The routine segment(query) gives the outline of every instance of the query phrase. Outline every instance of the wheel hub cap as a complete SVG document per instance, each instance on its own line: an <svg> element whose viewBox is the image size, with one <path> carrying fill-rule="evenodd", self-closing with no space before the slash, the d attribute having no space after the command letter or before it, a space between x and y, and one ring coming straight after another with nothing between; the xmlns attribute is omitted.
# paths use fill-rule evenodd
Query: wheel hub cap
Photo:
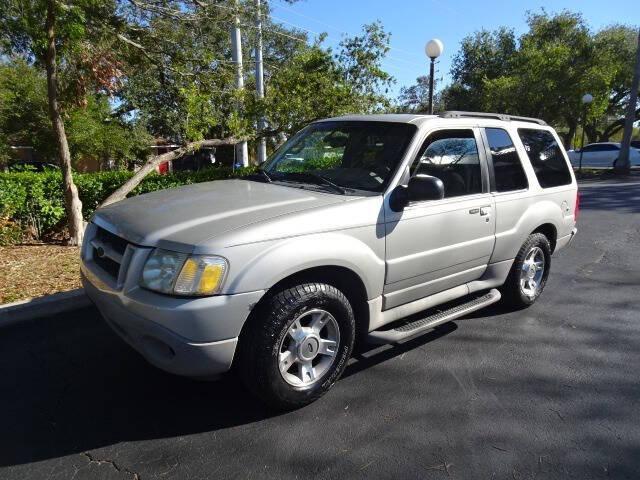
<svg viewBox="0 0 640 480"><path fill-rule="evenodd" d="M319 381L334 363L340 339L340 334L338 324L334 317L327 311L319 309L313 309L305 312L296 318L289 326L280 344L278 363L280 373L285 381L291 385L299 387L308 387Z"/></svg>
<svg viewBox="0 0 640 480"><path fill-rule="evenodd" d="M539 292L541 288L541 283L544 275L545 265L545 259L544 252L538 247L533 247L527 254L523 263L520 278L520 286L523 293L530 297L535 297Z"/></svg>
<svg viewBox="0 0 640 480"><path fill-rule="evenodd" d="M309 335L301 342L298 348L298 355L300 359L305 360L313 360L317 356L319 349L320 343L318 338L314 335Z"/></svg>

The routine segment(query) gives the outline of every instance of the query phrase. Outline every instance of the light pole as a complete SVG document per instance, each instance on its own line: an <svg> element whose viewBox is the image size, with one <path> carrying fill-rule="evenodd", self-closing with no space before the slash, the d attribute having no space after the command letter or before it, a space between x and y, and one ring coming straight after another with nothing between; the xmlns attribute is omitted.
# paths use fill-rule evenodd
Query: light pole
<svg viewBox="0 0 640 480"><path fill-rule="evenodd" d="M593 96L588 93L582 96L582 104L584 105L583 110L583 119L581 144L579 162L579 170L581 173L582 167L582 162L584 146L585 133L586 121L588 105L593 101Z"/></svg>
<svg viewBox="0 0 640 480"><path fill-rule="evenodd" d="M263 61L263 45L262 30L261 7L261 0L256 0L256 24L257 38L255 50L255 72L257 96L260 100L264 98L264 84ZM262 164L266 159L266 139L262 136L258 138L257 153L257 163ZM257 125L259 134L265 129L265 120L262 115L258 120Z"/></svg>
<svg viewBox="0 0 640 480"><path fill-rule="evenodd" d="M433 114L433 95L434 85L435 63L435 59L440 56L443 52L444 47L442 42L438 39L431 39L425 46L425 51L426 55L430 58L430 67L429 90L428 112L430 115Z"/></svg>

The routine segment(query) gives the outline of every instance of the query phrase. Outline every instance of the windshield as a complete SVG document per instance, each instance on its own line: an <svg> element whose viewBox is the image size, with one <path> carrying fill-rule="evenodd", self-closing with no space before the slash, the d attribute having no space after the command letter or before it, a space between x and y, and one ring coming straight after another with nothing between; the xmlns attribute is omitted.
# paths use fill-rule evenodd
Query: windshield
<svg viewBox="0 0 640 480"><path fill-rule="evenodd" d="M263 168L273 182L290 182L306 184L344 194L357 190L372 192L382 192L401 159L416 130L414 125L401 123L332 121L313 124L305 128L279 149L271 159L266 162Z"/></svg>

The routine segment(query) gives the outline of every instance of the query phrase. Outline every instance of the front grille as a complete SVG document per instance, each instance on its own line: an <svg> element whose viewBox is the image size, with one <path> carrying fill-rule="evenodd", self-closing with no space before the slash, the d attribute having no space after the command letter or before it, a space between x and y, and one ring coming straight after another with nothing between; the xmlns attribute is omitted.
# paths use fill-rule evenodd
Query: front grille
<svg viewBox="0 0 640 480"><path fill-rule="evenodd" d="M96 234L95 239L113 248L114 251L121 255L124 255L128 242L124 239L102 228L98 228Z"/></svg>
<svg viewBox="0 0 640 480"><path fill-rule="evenodd" d="M108 258L104 257L98 257L96 254L96 250L94 247L94 263L97 265L108 274L115 279L119 278L118 277L120 268L120 264Z"/></svg>
<svg viewBox="0 0 640 480"><path fill-rule="evenodd" d="M126 240L102 228L98 227L95 236L91 241L92 251L92 258L95 264L107 274L116 282L119 278L120 272L125 256L126 251L129 244Z"/></svg>

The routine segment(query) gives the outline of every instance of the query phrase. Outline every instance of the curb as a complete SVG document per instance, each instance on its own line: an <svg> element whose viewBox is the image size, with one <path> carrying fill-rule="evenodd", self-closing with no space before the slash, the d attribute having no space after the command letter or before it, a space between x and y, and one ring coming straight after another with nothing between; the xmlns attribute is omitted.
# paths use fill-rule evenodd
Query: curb
<svg viewBox="0 0 640 480"><path fill-rule="evenodd" d="M77 289L69 291L57 293L38 298L27 299L8 304L0 305L0 328L6 327L18 323L45 316L53 315L79 309L90 305L91 302L82 289Z"/></svg>

